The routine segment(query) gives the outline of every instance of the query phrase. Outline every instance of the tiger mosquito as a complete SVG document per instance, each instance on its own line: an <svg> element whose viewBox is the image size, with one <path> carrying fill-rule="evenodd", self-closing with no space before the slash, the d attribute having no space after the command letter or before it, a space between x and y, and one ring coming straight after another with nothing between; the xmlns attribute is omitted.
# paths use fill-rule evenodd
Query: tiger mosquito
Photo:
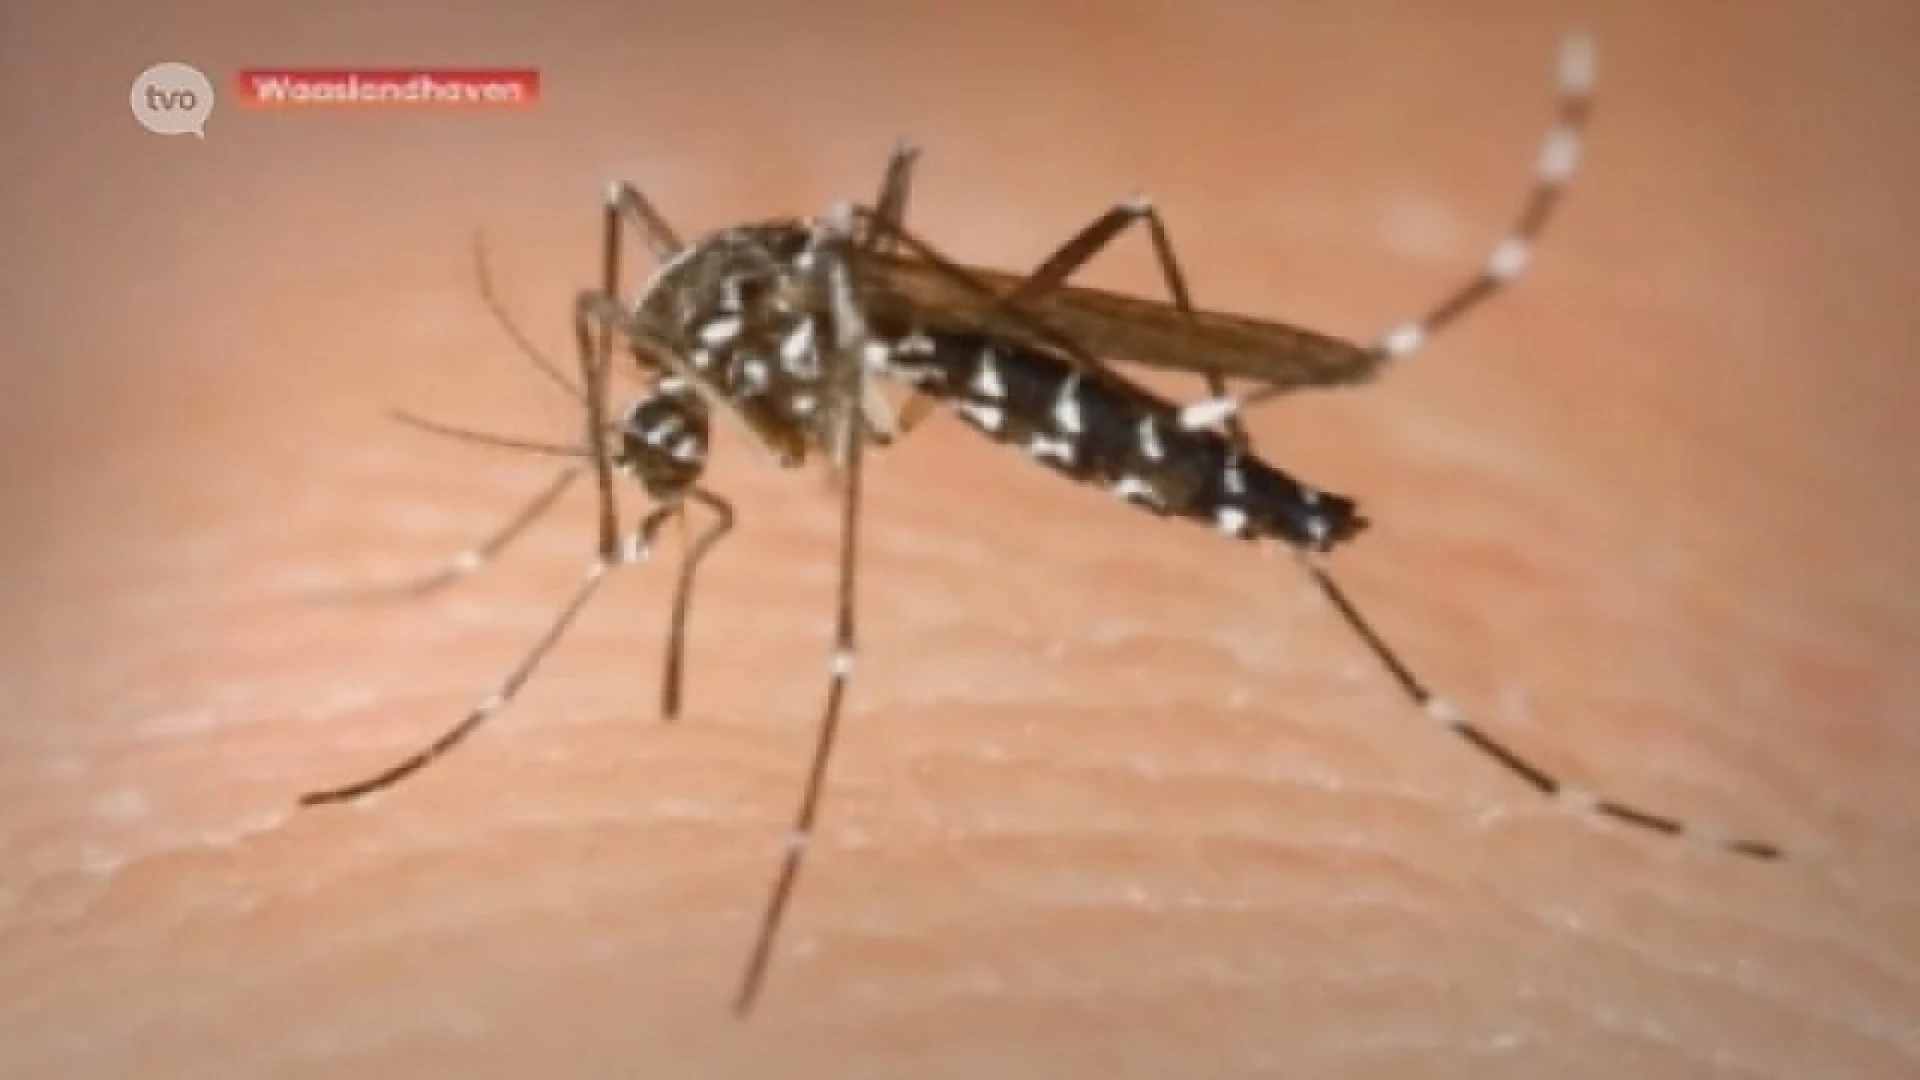
<svg viewBox="0 0 1920 1080"><path fill-rule="evenodd" d="M581 403L586 428L580 446L539 443L401 418L454 437L576 459L490 539L403 591L430 592L479 570L541 516L582 473L593 476L598 497L597 547L581 583L528 653L462 720L418 752L361 781L304 795L304 806L350 801L393 785L454 748L511 701L612 570L646 559L663 525L700 505L713 519L684 552L673 601L662 678L662 717L677 718L683 697L684 633L697 568L735 524L733 505L702 485L714 416L731 424L781 466L797 469L818 454L837 476L840 506L836 597L827 691L799 801L733 1005L742 1016L756 1003L815 827L857 647L856 592L864 453L904 437L933 405L945 406L968 426L1076 482L1103 487L1142 511L1207 524L1230 538L1285 544L1327 604L1407 699L1437 726L1567 810L1765 861L1784 857L1781 849L1635 806L1567 782L1498 740L1420 680L1326 568L1322 558L1366 528L1355 500L1310 486L1257 455L1238 416L1243 409L1292 390L1365 384L1501 291L1519 277L1577 166L1596 73L1592 44L1578 35L1563 42L1558 65L1558 105L1521 210L1480 270L1424 314L1367 345L1279 323L1195 308L1160 213L1144 198L1125 199L1084 227L1030 273L1020 276L954 263L904 225L917 151L897 145L873 207L841 205L819 219L778 219L721 229L688 245L635 186L613 184L603 207L600 287L577 295L573 320L580 379L577 384L518 333L481 273L487 304L539 368ZM1133 225L1146 229L1170 301L1158 302L1070 284L1071 277ZM1183 407L1126 378L1114 362L1201 374L1209 396ZM649 385L616 422L608 419L606 391L616 337L623 339ZM621 299L622 235L631 229L660 265L632 302ZM635 479L655 505L630 532L620 529L613 473ZM908 391L900 410L878 390L881 379ZM1258 385L1251 393L1229 395L1228 376Z"/></svg>

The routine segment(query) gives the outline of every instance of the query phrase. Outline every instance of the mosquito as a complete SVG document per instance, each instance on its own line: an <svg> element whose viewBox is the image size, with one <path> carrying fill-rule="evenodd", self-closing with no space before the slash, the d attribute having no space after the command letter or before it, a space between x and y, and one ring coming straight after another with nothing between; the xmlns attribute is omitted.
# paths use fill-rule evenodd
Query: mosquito
<svg viewBox="0 0 1920 1080"><path fill-rule="evenodd" d="M1739 838L1572 785L1498 740L1420 679L1324 566L1324 557L1366 528L1356 500L1309 485L1258 455L1240 421L1241 410L1285 392L1368 383L1517 279L1577 166L1596 71L1592 44L1574 35L1560 49L1557 108L1521 210L1480 270L1424 314L1367 345L1289 325L1195 308L1161 216L1146 199L1124 199L1083 228L1027 275L956 264L905 226L916 150L896 146L872 207L842 204L820 218L778 219L725 228L686 244L635 186L615 183L603 204L600 287L578 294L573 316L578 382L540 355L503 314L482 267L483 294L527 354L582 405L583 441L577 445L539 443L407 419L441 433L575 460L490 539L405 591L430 592L480 569L587 473L598 491L597 548L583 581L521 663L460 721L426 747L363 781L305 795L306 806L349 801L393 785L451 750L510 702L613 569L646 559L662 526L701 507L712 519L684 553L674 595L661 685L663 717L676 718L684 695L684 635L696 570L737 519L731 503L700 484L716 418L786 468L824 458L837 482L840 511L836 597L827 687L802 792L733 1005L742 1016L756 1003L815 827L856 653L858 544L864 455L906 436L935 407L1073 481L1105 488L1144 512L1201 523L1239 541L1276 543L1290 550L1330 608L1409 701L1439 727L1562 808L1764 861L1784 856L1774 844ZM1155 301L1070 284L1073 275L1133 225L1145 227L1170 299ZM1132 381L1119 365L1182 371L1203 377L1208 397L1183 406ZM615 421L605 400L617 341L649 384ZM635 233L660 266L634 298L621 293L622 236ZM631 530L622 531L614 491L615 472L635 479L655 505ZM1255 388L1230 395L1229 377Z"/></svg>

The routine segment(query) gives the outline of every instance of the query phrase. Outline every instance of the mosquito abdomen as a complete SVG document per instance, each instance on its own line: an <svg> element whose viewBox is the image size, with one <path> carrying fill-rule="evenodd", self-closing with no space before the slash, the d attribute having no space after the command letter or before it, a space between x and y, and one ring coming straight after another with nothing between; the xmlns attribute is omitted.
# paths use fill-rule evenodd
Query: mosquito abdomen
<svg viewBox="0 0 1920 1080"><path fill-rule="evenodd" d="M1211 525L1227 535L1251 539L1273 538L1300 548L1325 551L1356 534L1364 525L1353 500L1311 488L1249 451L1238 450L1219 431L1182 429L1176 405L1114 375L1080 369L1068 360L1040 348L979 333L938 330L906 335L897 346L892 368L921 391L947 404L969 425L1001 443L1020 448L1037 461L1078 482L1104 487L1141 509Z"/></svg>

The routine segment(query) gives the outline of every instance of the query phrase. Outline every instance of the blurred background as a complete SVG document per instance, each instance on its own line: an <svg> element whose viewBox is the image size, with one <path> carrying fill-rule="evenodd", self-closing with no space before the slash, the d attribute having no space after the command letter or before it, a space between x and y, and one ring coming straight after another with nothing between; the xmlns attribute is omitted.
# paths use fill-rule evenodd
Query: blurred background
<svg viewBox="0 0 1920 1080"><path fill-rule="evenodd" d="M0 1073L9 1076L1906 1076L1920 1070L1919 766L1920 504L1912 495L1919 320L1920 8L1904 3L647 3L198 4L193 14L111 2L0 13L8 156L0 171L0 611ZM546 480L548 462L431 439L384 419L391 406L541 439L574 432L572 407L522 361L478 300L470 247L484 229L504 300L533 339L565 361L572 294L593 282L600 190L616 176L638 183L685 233L867 197L897 136L924 147L912 220L960 259L1025 268L1120 196L1144 190L1162 207L1200 303L1366 338L1418 311L1481 262L1523 194L1551 108L1556 43L1577 27L1600 44L1599 99L1581 175L1521 284L1374 388L1281 400L1252 421L1264 451L1311 482L1361 498L1377 527L1336 561L1357 598L1425 675L1501 735L1581 784L1782 844L1802 856L1779 867L1744 863L1561 814L1419 720L1281 560L1077 491L943 419L871 463L862 570L863 652L827 812L758 1016L743 1027L725 1015L798 785L825 676L835 509L819 476L772 470L723 431L712 478L743 511L695 606L687 722L655 724L669 573L647 566L615 582L518 703L465 749L368 807L293 813L298 793L359 777L432 738L506 671L558 607L592 547L587 500L574 502L482 577L430 602L368 607L318 597L429 568L489 531ZM522 112L246 112L223 100L201 141L143 132L127 105L133 77L162 59L198 65L224 94L241 66L537 67L544 97ZM1151 294L1147 245L1124 242L1087 281Z"/></svg>

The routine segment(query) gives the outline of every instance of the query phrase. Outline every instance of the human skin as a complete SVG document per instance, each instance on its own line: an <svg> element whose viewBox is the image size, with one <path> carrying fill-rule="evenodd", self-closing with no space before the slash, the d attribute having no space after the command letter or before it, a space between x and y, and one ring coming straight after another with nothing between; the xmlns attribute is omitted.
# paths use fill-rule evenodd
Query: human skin
<svg viewBox="0 0 1920 1080"><path fill-rule="evenodd" d="M1903 1076L1920 1070L1920 834L1915 797L1920 513L1912 493L1920 135L1906 119L1920 72L1920 20L1910 5L1612 5L1594 22L1602 79L1585 168L1522 283L1372 388L1285 399L1251 419L1264 452L1308 481L1361 498L1375 526L1331 565L1412 665L1488 728L1576 783L1787 847L1787 861L1763 865L1580 818L1545 802L1420 718L1283 558L1077 490L942 417L868 462L858 666L822 824L756 1015L727 1010L793 808L825 683L837 504L821 476L773 469L722 427L711 480L743 517L700 585L683 721L656 722L670 564L623 570L513 706L457 753L365 806L295 811L298 793L362 777L427 741L483 696L538 635L591 556L590 502L579 496L485 573L432 601L368 606L329 597L438 566L540 488L551 462L437 440L386 422L388 406L530 437L567 439L580 421L484 314L468 261L473 230L485 228L504 299L535 341L570 363L566 311L593 274L599 190L615 176L640 184L685 232L868 196L894 136L925 146L912 220L959 258L1017 269L1130 190L1156 196L1202 303L1365 338L1414 312L1478 264L1518 200L1550 106L1549 61L1569 15L1546 5L967 5L942 14L891 4L411 4L404 13L233 3L181 23L155 6L8 12L0 41L17 161L0 178L5 223L0 695L0 1076ZM545 73L546 98L527 113L214 114L205 143L147 135L126 114L127 83L158 59L192 61L220 80L244 64L528 64ZM1151 265L1136 237L1089 271L1089 282L1150 294Z"/></svg>

